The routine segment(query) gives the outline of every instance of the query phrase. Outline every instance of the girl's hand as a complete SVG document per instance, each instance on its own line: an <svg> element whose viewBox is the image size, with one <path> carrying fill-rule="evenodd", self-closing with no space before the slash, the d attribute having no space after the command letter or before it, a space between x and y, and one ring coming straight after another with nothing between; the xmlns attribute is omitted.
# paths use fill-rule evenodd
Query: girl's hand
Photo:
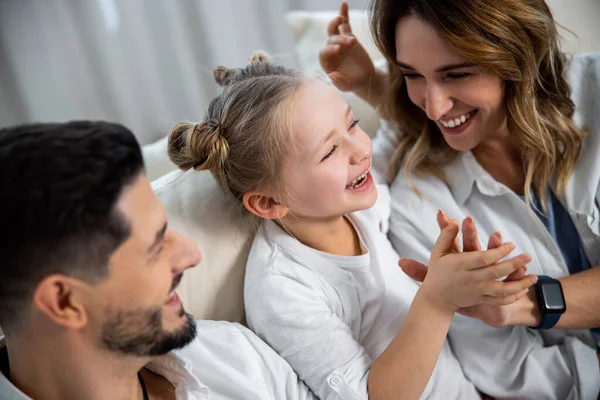
<svg viewBox="0 0 600 400"><path fill-rule="evenodd" d="M496 281L501 277L506 276L525 266L531 259L530 255L523 254L503 262L499 262L514 250L514 246L511 242L503 244L496 248L485 251L476 250L460 253L456 252L458 229L458 222L453 219L442 231L432 250L429 267L421 289L426 291L437 303L439 307L445 307L453 311L478 304L504 305L512 303L524 295L535 281L530 276L514 281Z"/></svg>
<svg viewBox="0 0 600 400"><path fill-rule="evenodd" d="M353 35L349 22L348 9L348 3L342 2L340 8L340 14L331 21L328 25L328 39L325 46L319 53L319 57L321 66L335 85L342 91L365 91L369 86L370 81L376 72L372 61L370 57L363 47Z"/></svg>

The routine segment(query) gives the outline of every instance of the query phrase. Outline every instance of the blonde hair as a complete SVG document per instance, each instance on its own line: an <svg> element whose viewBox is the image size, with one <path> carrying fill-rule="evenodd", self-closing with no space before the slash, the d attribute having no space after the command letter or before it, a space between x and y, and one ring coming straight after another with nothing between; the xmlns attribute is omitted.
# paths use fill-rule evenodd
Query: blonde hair
<svg viewBox="0 0 600 400"><path fill-rule="evenodd" d="M416 191L410 179L411 175L433 175L448 182L440 167L449 162L459 153L448 146L435 123L429 120L423 111L410 101L402 72L395 65L396 54L395 39L396 25L399 19L412 13L425 22L433 26L435 30L467 59L494 72L505 81L505 100L508 126L513 143L522 153L525 166L525 194L528 204L532 188L546 210L546 187L555 183L556 194L560 196L564 194L568 180L577 164L587 132L578 128L572 120L575 106L570 98L570 88L564 78L566 59L559 49L557 26L548 5L542 0L496 0L492 2L480 0L373 0L370 9L371 27L377 46L386 57L390 66L390 81L382 112L399 125L403 137L390 162L390 174L393 179L403 165L409 185Z"/></svg>
<svg viewBox="0 0 600 400"><path fill-rule="evenodd" d="M176 125L171 131L168 141L168 154L171 161L184 171L191 169L210 171L224 191L241 205L246 192L268 188L273 188L281 196L284 192L280 174L283 161L293 146L290 107L293 98L306 79L301 72L270 63L266 55L261 52L254 54L245 68L231 69L220 66L214 70L215 81L224 88L222 93L211 101L204 120L196 124L186 122Z"/></svg>

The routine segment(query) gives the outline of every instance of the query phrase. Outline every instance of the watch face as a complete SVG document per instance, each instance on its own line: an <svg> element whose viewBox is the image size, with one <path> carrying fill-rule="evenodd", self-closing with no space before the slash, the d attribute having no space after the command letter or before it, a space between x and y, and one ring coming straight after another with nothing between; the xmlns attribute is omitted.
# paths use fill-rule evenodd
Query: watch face
<svg viewBox="0 0 600 400"><path fill-rule="evenodd" d="M542 292L543 304L540 304L550 313L563 313L566 309L564 298L561 286L559 282L555 281L550 281L548 282L541 282L540 288Z"/></svg>

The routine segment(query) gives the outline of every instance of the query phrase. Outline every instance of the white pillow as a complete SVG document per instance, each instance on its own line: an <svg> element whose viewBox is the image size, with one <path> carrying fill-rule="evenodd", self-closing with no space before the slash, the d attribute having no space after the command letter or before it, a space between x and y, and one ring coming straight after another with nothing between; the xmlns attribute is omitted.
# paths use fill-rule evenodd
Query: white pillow
<svg viewBox="0 0 600 400"><path fill-rule="evenodd" d="M142 146L142 151L146 168L146 173L149 180L152 181L166 174L171 171L176 170L177 166L172 163L168 157L167 150L168 142L167 144L168 136L149 144Z"/></svg>
<svg viewBox="0 0 600 400"><path fill-rule="evenodd" d="M246 262L253 236L250 230L243 228L243 213L228 200L210 173L206 171L199 172L191 170L186 172L173 171L153 182L152 187L165 206L169 221L169 226L185 235L198 245L203 255L201 263L196 267L186 271L180 285L178 292L188 312L192 313L196 319L224 320L244 323L243 286Z"/></svg>

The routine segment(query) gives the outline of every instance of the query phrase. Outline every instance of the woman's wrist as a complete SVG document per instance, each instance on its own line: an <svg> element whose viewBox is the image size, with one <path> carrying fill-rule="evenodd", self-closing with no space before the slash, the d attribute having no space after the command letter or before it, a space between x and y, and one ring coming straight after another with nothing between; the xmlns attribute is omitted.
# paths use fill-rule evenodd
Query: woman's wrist
<svg viewBox="0 0 600 400"><path fill-rule="evenodd" d="M532 286L527 294L512 305L514 308L506 322L506 326L513 325L519 325L535 327L541 323L542 317L537 302L535 286Z"/></svg>

